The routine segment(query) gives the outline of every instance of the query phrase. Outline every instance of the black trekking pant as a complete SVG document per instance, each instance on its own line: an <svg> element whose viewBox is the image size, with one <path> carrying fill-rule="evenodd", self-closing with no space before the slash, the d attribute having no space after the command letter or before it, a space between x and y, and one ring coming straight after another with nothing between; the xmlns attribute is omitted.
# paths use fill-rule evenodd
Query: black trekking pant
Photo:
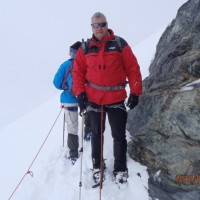
<svg viewBox="0 0 200 200"><path fill-rule="evenodd" d="M126 159L127 147L126 132L127 112L125 107L124 102L121 102L109 105L104 105L103 108L103 119L101 119L101 106L93 103L92 102L88 102L88 109L90 116L91 128L92 136L91 140L92 150L92 155L93 167L96 168L100 168L101 145L101 133L103 134L105 129L106 112L107 114L109 123L111 127L111 131L113 139L114 168L114 171L125 171L127 170ZM101 120L103 120L103 128L102 133L101 130ZM103 136L102 134L102 138L103 140Z"/></svg>
<svg viewBox="0 0 200 200"><path fill-rule="evenodd" d="M90 133L91 131L91 126L89 114L87 111L85 114L84 122L85 126L84 130L84 134Z"/></svg>

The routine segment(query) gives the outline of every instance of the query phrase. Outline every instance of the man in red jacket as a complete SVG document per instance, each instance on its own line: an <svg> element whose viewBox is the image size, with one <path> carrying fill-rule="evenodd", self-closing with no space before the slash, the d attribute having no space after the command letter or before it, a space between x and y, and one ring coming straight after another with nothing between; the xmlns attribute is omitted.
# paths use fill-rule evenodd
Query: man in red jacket
<svg viewBox="0 0 200 200"><path fill-rule="evenodd" d="M104 170L105 166L103 159L102 140L103 142L103 133L105 129L105 125L106 113L107 113L110 126L111 126L112 136L114 140L114 169L113 173L117 183L127 183L128 173L126 157L127 149L126 131L127 113L124 102L127 97L125 87L127 78L130 89L130 94L128 100L127 105L131 110L138 104L139 98L142 92L142 80L139 66L136 58L127 42L122 38L114 35L114 32L110 29L108 29L108 24L105 15L99 12L97 12L92 16L91 23L93 35L89 42L85 44L86 48L80 48L77 53L74 64L73 73L73 88L74 94L78 97L78 101L80 109L80 113L83 113L86 108L89 112L91 123L92 141L92 149L93 175L95 183L100 183L99 177L100 169ZM103 120L103 126L101 123Z"/></svg>

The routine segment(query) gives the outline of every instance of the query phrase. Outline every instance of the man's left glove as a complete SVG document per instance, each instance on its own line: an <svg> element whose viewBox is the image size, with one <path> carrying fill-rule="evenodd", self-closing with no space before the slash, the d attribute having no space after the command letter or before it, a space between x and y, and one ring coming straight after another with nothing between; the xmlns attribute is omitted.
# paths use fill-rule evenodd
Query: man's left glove
<svg viewBox="0 0 200 200"><path fill-rule="evenodd" d="M130 94L128 99L127 106L131 109L133 109L136 105L137 107L137 105L139 101L139 97L134 94Z"/></svg>
<svg viewBox="0 0 200 200"><path fill-rule="evenodd" d="M77 98L80 110L80 116L82 116L82 115L84 111L84 109L85 111L87 106L88 100L85 92L83 92L81 93L77 96Z"/></svg>

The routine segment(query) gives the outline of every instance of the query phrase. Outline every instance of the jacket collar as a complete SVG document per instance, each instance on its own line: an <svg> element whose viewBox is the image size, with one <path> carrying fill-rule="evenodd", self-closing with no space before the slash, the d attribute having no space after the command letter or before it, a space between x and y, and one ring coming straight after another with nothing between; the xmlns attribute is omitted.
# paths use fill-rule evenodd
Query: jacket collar
<svg viewBox="0 0 200 200"><path fill-rule="evenodd" d="M93 35L90 42L89 47L96 46L101 46L101 43L107 41L115 39L114 38L114 32L110 29L108 29L108 35L103 38L102 41L99 41L94 35L93 33Z"/></svg>

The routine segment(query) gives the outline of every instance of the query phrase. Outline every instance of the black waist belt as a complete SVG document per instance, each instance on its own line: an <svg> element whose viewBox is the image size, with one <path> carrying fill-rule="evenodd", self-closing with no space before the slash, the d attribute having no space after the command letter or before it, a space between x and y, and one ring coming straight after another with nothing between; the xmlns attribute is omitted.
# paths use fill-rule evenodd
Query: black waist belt
<svg viewBox="0 0 200 200"><path fill-rule="evenodd" d="M116 86L103 86L97 85L88 81L86 81L86 85L87 84L96 89L101 90L108 91L117 90L124 89L125 88L125 84L121 84Z"/></svg>

